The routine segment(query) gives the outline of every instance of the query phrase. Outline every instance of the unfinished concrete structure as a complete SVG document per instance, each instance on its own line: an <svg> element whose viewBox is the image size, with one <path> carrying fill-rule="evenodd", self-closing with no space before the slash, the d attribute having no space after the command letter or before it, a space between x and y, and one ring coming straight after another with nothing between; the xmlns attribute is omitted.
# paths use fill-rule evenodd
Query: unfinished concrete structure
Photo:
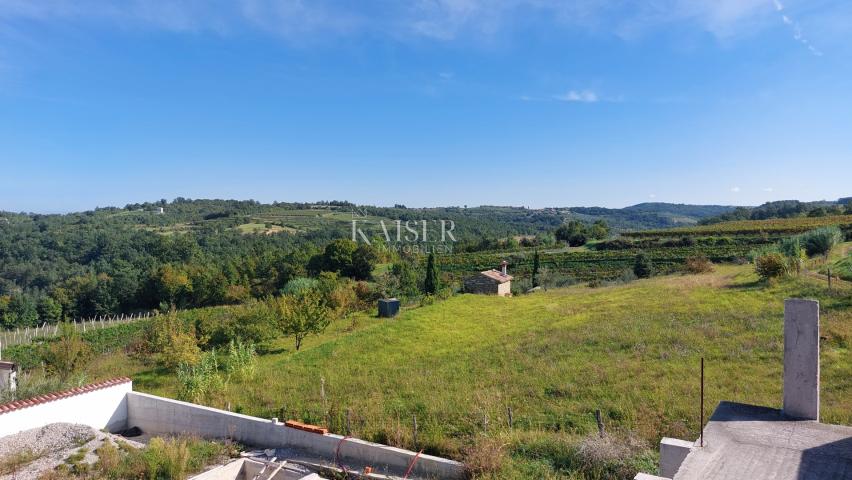
<svg viewBox="0 0 852 480"><path fill-rule="evenodd" d="M0 391L8 390L15 391L17 387L17 366L14 362L0 361Z"/></svg>
<svg viewBox="0 0 852 480"><path fill-rule="evenodd" d="M344 466L351 472L372 471L390 478L402 477L408 470L410 479L458 479L464 476L463 464L454 461L357 439L327 433L322 429L294 422L281 423L274 419L269 420L216 409L199 405L132 391L132 381L128 378L120 378L41 396L0 405L0 437L55 423L76 423L117 433L135 426L147 435L171 435L184 434L213 439L230 439L245 445L277 451L279 460L290 459L301 465L311 465L317 469Z"/></svg>
<svg viewBox="0 0 852 480"><path fill-rule="evenodd" d="M785 301L784 342L783 409L778 409L727 402L720 403L703 430L703 447L698 443L664 438L661 443L659 476L638 474L636 480L666 479L683 480L811 480L823 479L852 480L852 427L819 424L819 305L817 301L793 299Z"/></svg>
<svg viewBox="0 0 852 480"><path fill-rule="evenodd" d="M480 272L479 274L469 277L464 280L464 291L467 293L484 294L503 296L511 296L511 282L514 278L507 273L508 262L502 261L500 270L492 269Z"/></svg>

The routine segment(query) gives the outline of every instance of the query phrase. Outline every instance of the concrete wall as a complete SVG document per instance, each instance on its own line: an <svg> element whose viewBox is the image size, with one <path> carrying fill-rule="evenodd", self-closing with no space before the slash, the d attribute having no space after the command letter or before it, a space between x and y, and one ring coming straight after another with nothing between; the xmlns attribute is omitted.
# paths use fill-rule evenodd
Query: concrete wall
<svg viewBox="0 0 852 480"><path fill-rule="evenodd" d="M665 437L660 441L660 456L659 473L661 477L668 478L673 478L679 469L684 460L691 450L693 446L693 442Z"/></svg>
<svg viewBox="0 0 852 480"><path fill-rule="evenodd" d="M82 424L99 430L104 429L115 431L125 429L128 414L126 396L133 388L130 381L88 391L82 391L78 394L54 400L48 400L25 406L0 414L0 437L59 422Z"/></svg>
<svg viewBox="0 0 852 480"><path fill-rule="evenodd" d="M497 290L497 295L502 296L507 296L511 295L511 281L508 281L498 285Z"/></svg>
<svg viewBox="0 0 852 480"><path fill-rule="evenodd" d="M310 433L267 420L131 391L127 396L128 426L137 426L147 433L158 434L193 434L208 438L229 438L251 446L268 448L285 447L303 449L309 453L332 461L339 447L339 460L345 465L353 467L369 465L380 471L401 475L415 457L414 452L355 439L345 439L339 435ZM421 478L454 479L463 477L463 467L460 463L437 457L421 454L411 475Z"/></svg>
<svg viewBox="0 0 852 480"><path fill-rule="evenodd" d="M789 299L785 301L784 328L784 340L783 411L787 416L815 421L819 419L819 373L819 302L811 300Z"/></svg>

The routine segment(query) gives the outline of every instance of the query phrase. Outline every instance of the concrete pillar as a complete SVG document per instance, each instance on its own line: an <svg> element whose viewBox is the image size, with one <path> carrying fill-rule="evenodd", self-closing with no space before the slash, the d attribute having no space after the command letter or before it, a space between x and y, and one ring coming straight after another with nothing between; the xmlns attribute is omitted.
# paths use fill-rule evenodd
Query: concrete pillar
<svg viewBox="0 0 852 480"><path fill-rule="evenodd" d="M819 303L813 300L787 299L785 303L784 326L784 362L783 385L783 413L791 417L819 421Z"/></svg>
<svg viewBox="0 0 852 480"><path fill-rule="evenodd" d="M663 437L660 443L660 454L659 473L661 477L668 478L673 478L678 471L682 463L693 447L693 442L673 438Z"/></svg>

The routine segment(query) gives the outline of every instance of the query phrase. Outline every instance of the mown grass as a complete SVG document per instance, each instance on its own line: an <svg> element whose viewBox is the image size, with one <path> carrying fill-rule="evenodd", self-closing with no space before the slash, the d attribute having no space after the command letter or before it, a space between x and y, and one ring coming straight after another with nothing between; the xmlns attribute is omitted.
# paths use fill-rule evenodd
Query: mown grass
<svg viewBox="0 0 852 480"><path fill-rule="evenodd" d="M718 266L713 273L690 276L668 276L603 288L574 287L511 298L463 295L436 304L403 312L399 318L387 321L362 317L355 328L342 321L321 337L311 339L296 353L287 340L277 341L259 361L258 376L253 380L231 383L211 404L221 408L228 404L245 413L266 417L285 416L328 425L333 431L344 432L347 409L355 436L460 459L471 458L495 441L503 460L493 466L494 478L618 478L637 469L653 469L657 443L662 435L692 439L698 435L699 358L705 357L708 414L721 399L781 407L783 300L789 297L819 298L822 306L822 417L825 422L852 424L852 291L828 292L823 282L803 277L767 285L760 282L747 266ZM174 397L177 386L172 373L149 369L122 356L112 356L99 366L111 375L131 373L137 390ZM598 434L592 413L601 409L613 451L626 458L588 459L582 447ZM411 424L416 414L419 440L415 446ZM513 411L514 429L507 427L507 408Z"/></svg>

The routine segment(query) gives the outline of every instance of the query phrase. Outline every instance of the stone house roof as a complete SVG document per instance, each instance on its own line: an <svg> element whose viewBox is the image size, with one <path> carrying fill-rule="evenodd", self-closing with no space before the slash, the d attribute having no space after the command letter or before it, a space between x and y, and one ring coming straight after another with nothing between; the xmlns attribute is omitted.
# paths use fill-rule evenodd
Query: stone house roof
<svg viewBox="0 0 852 480"><path fill-rule="evenodd" d="M507 274L505 275L501 272L492 268L491 270L488 270L480 272L480 275L482 275L501 284L514 279L512 276Z"/></svg>

